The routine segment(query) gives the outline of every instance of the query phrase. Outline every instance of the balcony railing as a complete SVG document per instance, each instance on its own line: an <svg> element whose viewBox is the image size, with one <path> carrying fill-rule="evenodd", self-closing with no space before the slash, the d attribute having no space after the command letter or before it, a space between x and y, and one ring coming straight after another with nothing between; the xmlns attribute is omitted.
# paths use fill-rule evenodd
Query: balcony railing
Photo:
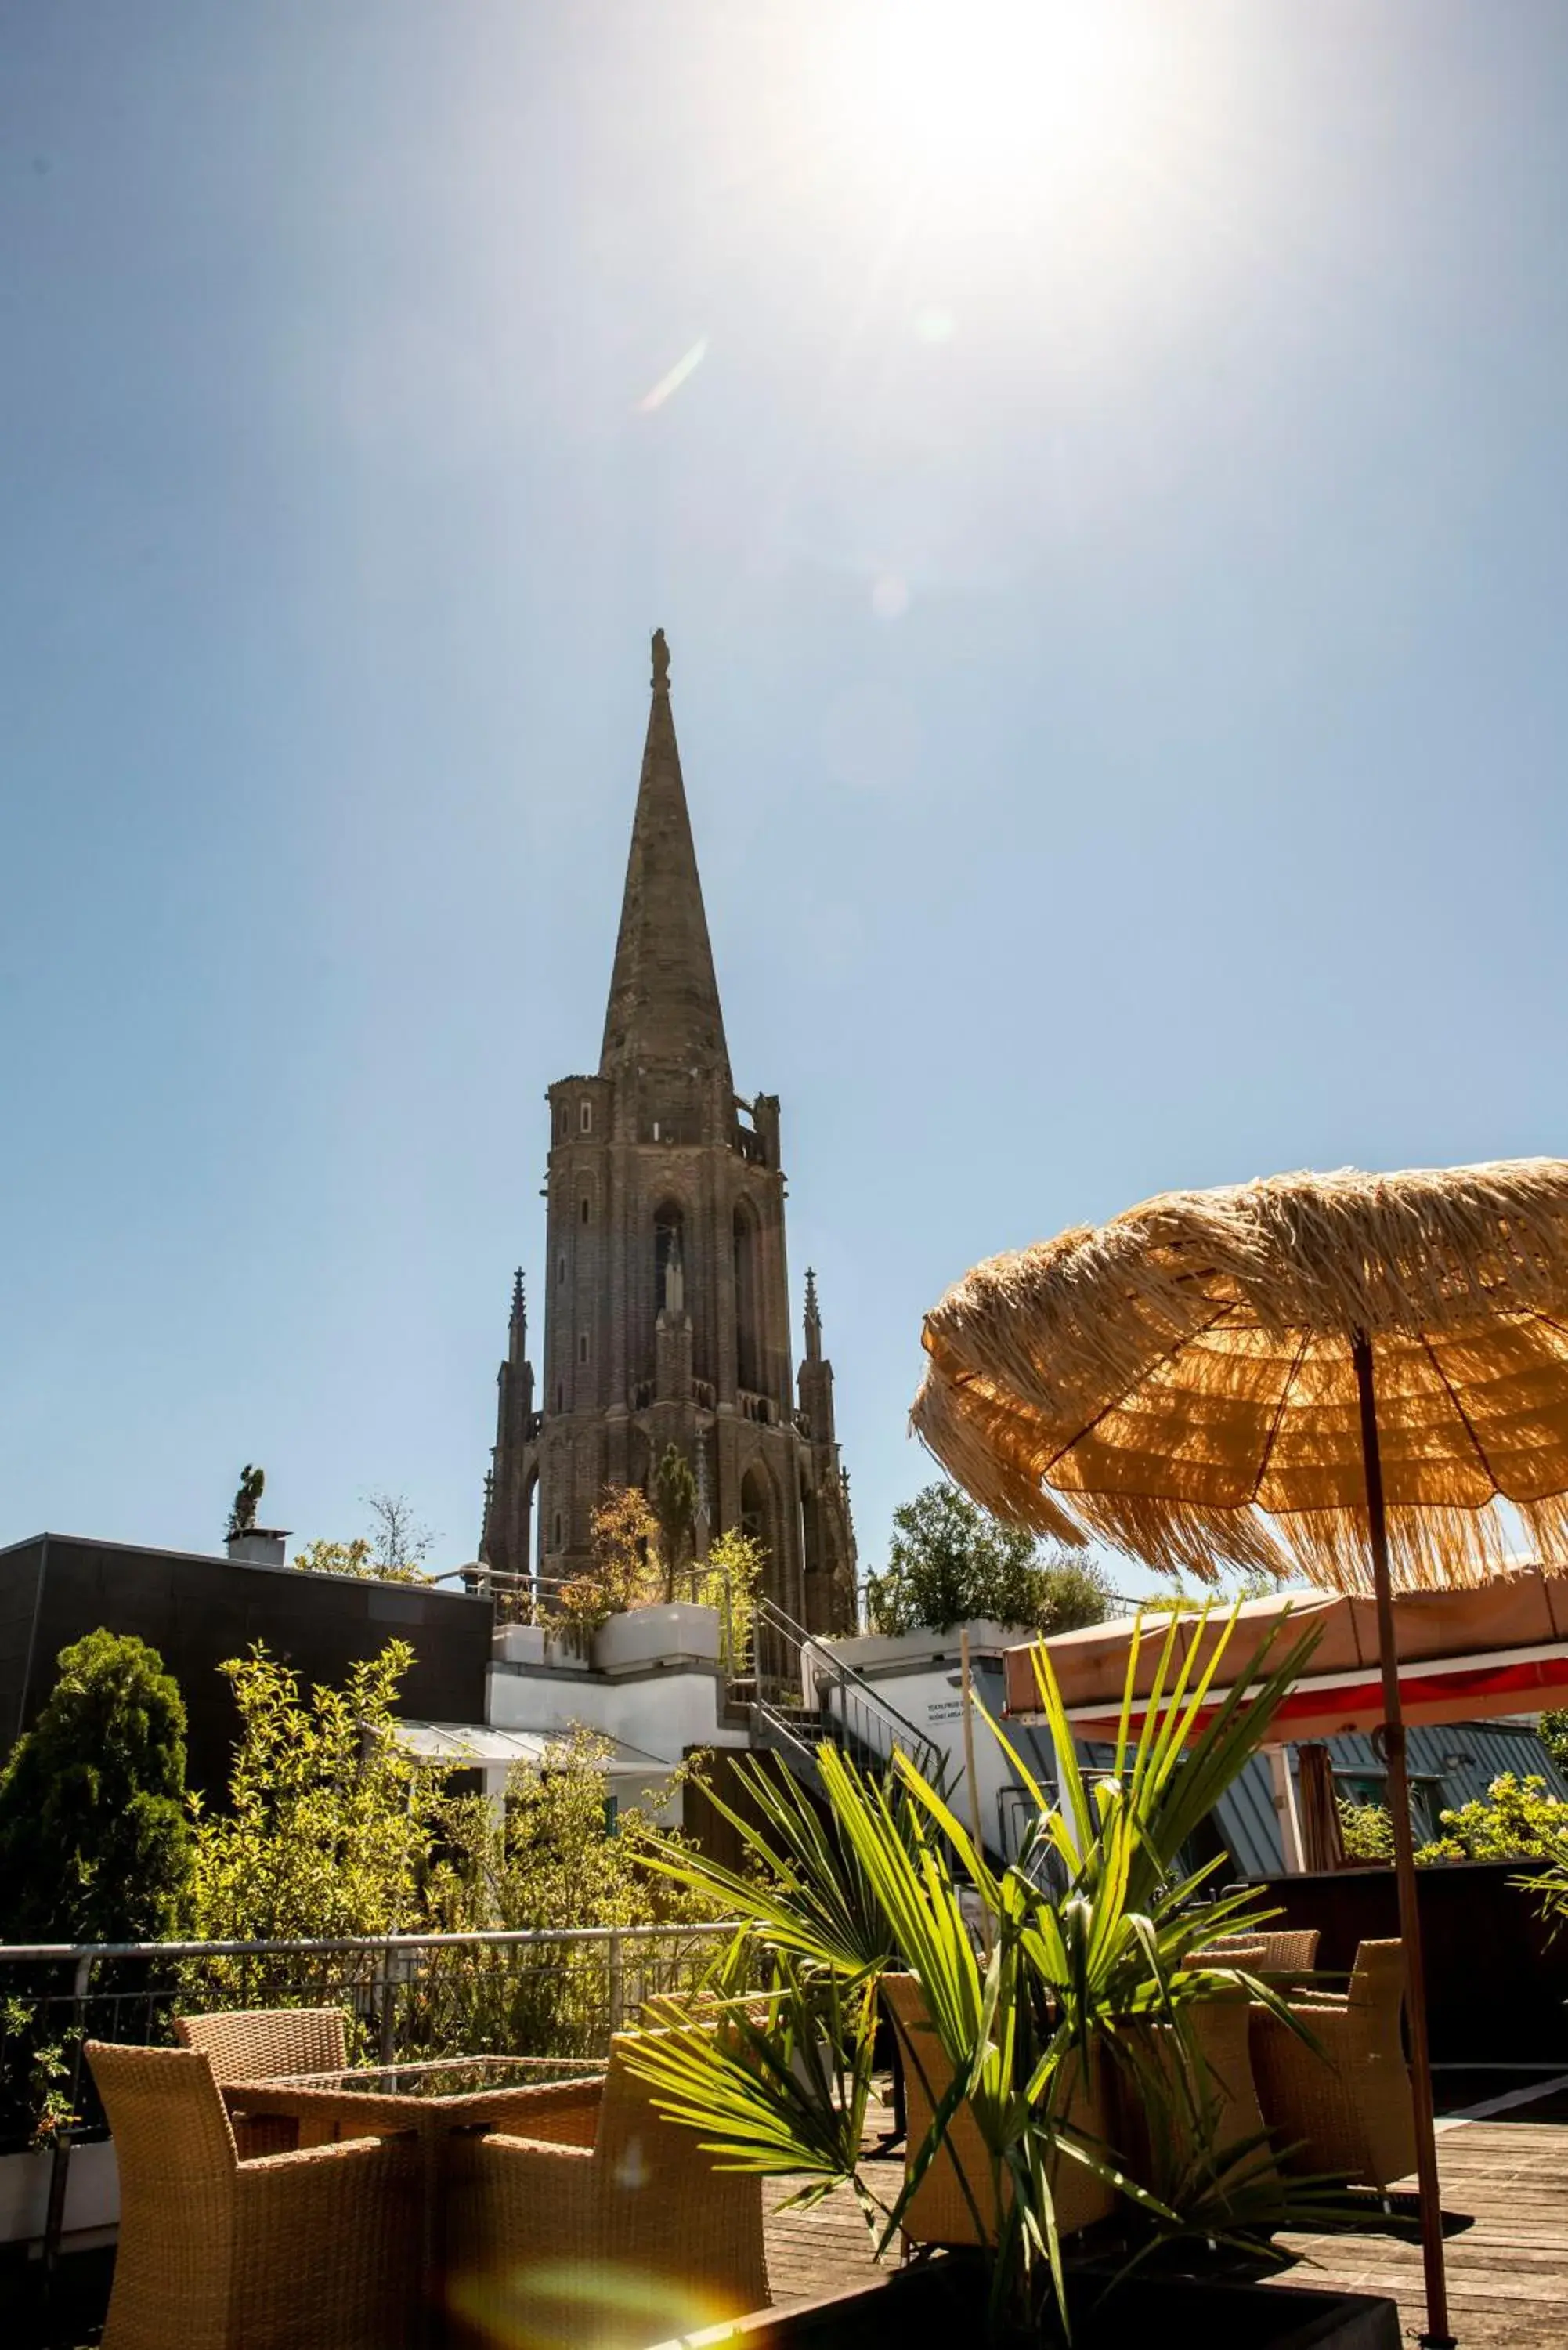
<svg viewBox="0 0 1568 2350"><path fill-rule="evenodd" d="M223 2010L337 2005L348 2015L352 2061L388 2064L446 2055L499 2054L590 2058L607 2055L611 2033L637 2019L648 2000L700 1986L734 1928L720 1924L499 1931L307 1940L0 1946L0 2154L42 2145L53 2149L45 2253L52 2259L64 2220L67 2175L72 2146L105 2136L105 2125L81 2048L89 2038L146 2045L170 2044L176 2014Z"/></svg>

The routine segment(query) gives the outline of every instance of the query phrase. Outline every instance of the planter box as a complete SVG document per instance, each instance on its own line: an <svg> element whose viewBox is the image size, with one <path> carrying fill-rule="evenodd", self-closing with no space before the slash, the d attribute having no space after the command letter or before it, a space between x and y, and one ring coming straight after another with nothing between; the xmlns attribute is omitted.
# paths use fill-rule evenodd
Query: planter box
<svg viewBox="0 0 1568 2350"><path fill-rule="evenodd" d="M1083 2272L1069 2278L1074 2350L1402 2350L1397 2304L1384 2298L1279 2286L1139 2276L1126 2282L1098 2307L1106 2279ZM733 2345L733 2350L954 2350L955 2344L984 2342L986 2293L982 2279L971 2262L946 2258L835 2299L757 2314L685 2337L659 2350L695 2350L699 2345ZM1043 2350L1061 2344L1060 2329L1049 2325L1031 2337Z"/></svg>
<svg viewBox="0 0 1568 2350"><path fill-rule="evenodd" d="M718 1610L686 1601L633 1610L613 1616L597 1631L593 1645L594 1668L607 1673L643 1669L655 1665L704 1666L717 1670L721 1657L721 1623Z"/></svg>
<svg viewBox="0 0 1568 2350"><path fill-rule="evenodd" d="M64 2225L65 2237L113 2225L119 2219L118 2166L112 2141L107 2139L74 2146L68 2166ZM52 2165L48 2152L25 2152L0 2157L0 2243L39 2241L44 2233Z"/></svg>
<svg viewBox="0 0 1568 2350"><path fill-rule="evenodd" d="M500 1627L493 1636L493 1656L499 1662L584 1670L589 1660L568 1641L548 1633L543 1626L509 1625Z"/></svg>

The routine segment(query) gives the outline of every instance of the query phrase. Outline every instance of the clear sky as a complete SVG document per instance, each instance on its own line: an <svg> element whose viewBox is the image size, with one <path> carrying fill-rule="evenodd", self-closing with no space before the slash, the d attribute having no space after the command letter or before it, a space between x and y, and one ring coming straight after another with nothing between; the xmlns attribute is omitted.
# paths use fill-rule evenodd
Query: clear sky
<svg viewBox="0 0 1568 2350"><path fill-rule="evenodd" d="M244 1461L267 1468L266 1516L306 1537L357 1532L366 1489L406 1490L452 1565L473 1555L513 1264L538 1265L547 1082L596 1063L645 715L649 630L662 623L737 1083L783 1096L794 1280L816 1264L866 1565L927 1468L904 1434L924 1308L974 1260L1164 1190L1306 1166L1400 1166L1563 1149L1568 554L1568 17L1558 0L1314 0L1313 6L898 0L6 0L0 42L0 1542L42 1528L211 1548Z"/></svg>

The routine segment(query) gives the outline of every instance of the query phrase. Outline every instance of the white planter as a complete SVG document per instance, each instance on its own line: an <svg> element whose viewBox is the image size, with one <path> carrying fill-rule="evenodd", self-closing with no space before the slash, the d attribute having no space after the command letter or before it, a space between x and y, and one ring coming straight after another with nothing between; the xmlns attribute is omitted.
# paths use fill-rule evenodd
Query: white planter
<svg viewBox="0 0 1568 2350"><path fill-rule="evenodd" d="M679 1664L719 1667L722 1630L719 1610L688 1602L679 1602L629 1611L613 1616L597 1631L593 1645L593 1664L597 1670L613 1674L660 1665Z"/></svg>
<svg viewBox="0 0 1568 2350"><path fill-rule="evenodd" d="M119 2220L118 2166L111 2140L74 2147L68 2167L64 2226L65 2236L111 2226ZM45 2230L52 2163L48 2152L0 2156L0 2243L41 2240Z"/></svg>
<svg viewBox="0 0 1568 2350"><path fill-rule="evenodd" d="M493 1638L493 1656L497 1662L582 1671L587 1659L569 1639L551 1633L541 1626L509 1625L499 1628Z"/></svg>

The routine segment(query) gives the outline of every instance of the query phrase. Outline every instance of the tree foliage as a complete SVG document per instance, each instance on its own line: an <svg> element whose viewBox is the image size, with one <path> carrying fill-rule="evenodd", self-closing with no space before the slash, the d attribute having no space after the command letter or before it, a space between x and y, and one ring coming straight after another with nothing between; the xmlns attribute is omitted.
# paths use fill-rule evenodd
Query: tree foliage
<svg viewBox="0 0 1568 2350"><path fill-rule="evenodd" d="M1558 1709L1540 1715L1537 1726L1542 1740L1553 1762L1561 1770L1568 1771L1568 1710Z"/></svg>
<svg viewBox="0 0 1568 2350"><path fill-rule="evenodd" d="M674 1903L646 1867L648 1824L640 1809L615 1812L607 1772L613 1744L602 1735L578 1726L563 1734L541 1764L519 1763L509 1773L504 1804L483 1795L448 1796L438 1810L441 1853L430 1875L427 1898L432 1922L448 1930L504 1929L567 1929L584 1925L630 1926L656 1922L661 1915L711 1915L691 1902Z"/></svg>
<svg viewBox="0 0 1568 2350"><path fill-rule="evenodd" d="M176 1921L190 1866L190 1836L185 1812L185 1711L179 1688L157 1652L137 1638L99 1628L59 1653L57 1680L34 1727L18 1742L0 1776L0 1929L5 1939L106 1941L157 1939Z"/></svg>
<svg viewBox="0 0 1568 2350"><path fill-rule="evenodd" d="M722 1659L727 1671L733 1676L746 1670L750 1660L757 1596L767 1555L760 1539L732 1529L712 1538L705 1559L695 1561L690 1574L690 1595L695 1602L713 1607L720 1615Z"/></svg>
<svg viewBox="0 0 1568 2350"><path fill-rule="evenodd" d="M245 1464L241 1472L227 1526L227 1539L235 1540L254 1531L257 1508L265 1485L265 1470L252 1464Z"/></svg>
<svg viewBox="0 0 1568 2350"><path fill-rule="evenodd" d="M1442 1860L1533 1858L1568 1859L1568 1801L1549 1794L1544 1778L1532 1773L1521 1780L1512 1773L1502 1773L1490 1783L1486 1797L1439 1813L1439 1835L1418 1849L1417 1861L1426 1864Z"/></svg>
<svg viewBox="0 0 1568 2350"><path fill-rule="evenodd" d="M1394 1864L1395 1851L1392 1821L1386 1806L1375 1804L1358 1804L1342 1796L1336 1800L1346 1861L1363 1864Z"/></svg>
<svg viewBox="0 0 1568 2350"><path fill-rule="evenodd" d="M371 1532L346 1542L318 1538L296 1554L291 1564L298 1570L392 1582L421 1582L426 1579L424 1565L435 1538L431 1530L417 1521L405 1495L374 1492L365 1497L371 1522Z"/></svg>
<svg viewBox="0 0 1568 2350"><path fill-rule="evenodd" d="M296 1675L258 1644L247 1657L225 1663L241 1717L241 1736L232 1769L229 1812L198 1821L190 1898L196 1933L206 1939L288 1939L396 1932L415 1924L444 1783L441 1774L419 1763L396 1742L394 1700L414 1653L406 1642L393 1640L376 1658L355 1664L341 1690L318 1685L304 1697Z"/></svg>
<svg viewBox="0 0 1568 2350"><path fill-rule="evenodd" d="M590 1564L583 1573L564 1582L545 1607L545 1621L584 1646L611 1614L657 1603L662 1593L662 1576L657 1553L659 1525L644 1494L637 1488L606 1485L590 1519Z"/></svg>
<svg viewBox="0 0 1568 2350"><path fill-rule="evenodd" d="M1049 1634L1103 1620L1113 1606L1109 1586L1096 1565L1046 1548L1027 1533L1002 1525L951 1483L938 1482L894 1512L894 1530L886 1570L866 1579L866 1613L870 1630L889 1635L921 1629L945 1630L966 1620L989 1619Z"/></svg>
<svg viewBox="0 0 1568 2350"><path fill-rule="evenodd" d="M663 1598L667 1604L675 1600L678 1578L691 1554L698 1494L694 1473L686 1457L673 1442L668 1445L654 1471L652 1505L659 1530L659 1546L663 1573Z"/></svg>

